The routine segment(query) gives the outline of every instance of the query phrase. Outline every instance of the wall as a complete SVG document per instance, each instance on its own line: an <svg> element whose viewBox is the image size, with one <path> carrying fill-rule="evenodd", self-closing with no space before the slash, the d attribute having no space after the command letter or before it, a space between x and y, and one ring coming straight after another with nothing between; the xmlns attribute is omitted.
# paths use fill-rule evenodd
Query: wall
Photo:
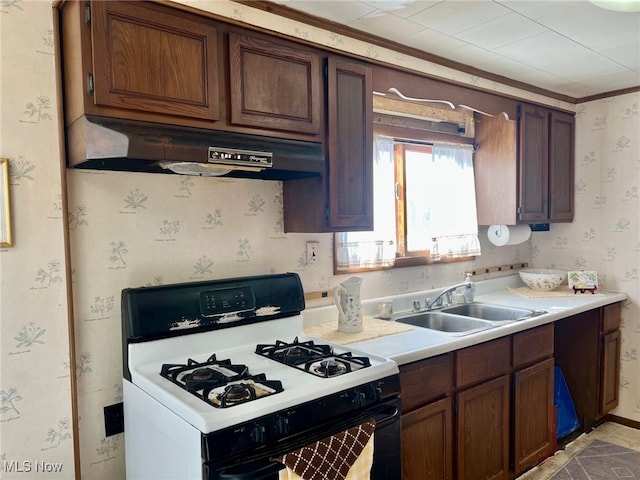
<svg viewBox="0 0 640 480"><path fill-rule="evenodd" d="M550 232L533 234L533 263L538 267L552 266L565 270L597 270L599 283L606 285L607 290L625 292L629 298L623 307L621 368L620 403L614 414L640 421L640 180L640 92L578 105L576 116L576 133L575 218L573 224L552 224Z"/></svg>
<svg viewBox="0 0 640 480"><path fill-rule="evenodd" d="M10 158L15 247L0 250L0 363L0 465L2 478L27 478L11 462L49 462L63 465L61 473L44 473L28 477L72 478L74 469L69 356L66 286L65 266L71 266L78 389L79 455L82 478L124 478L124 436L104 437L103 407L121 400L120 291L124 287L290 270L300 273L306 292L330 288L340 280L332 275L332 235L282 234L281 183L270 182L72 170L63 178L60 168L52 6L47 2L18 0L0 5L0 37L2 44L0 156ZM362 293L368 298L435 287L460 281L463 270L532 260L542 265L548 262L542 255L556 248L556 225L549 234L534 234L533 240L519 246L498 248L488 245L483 234L483 255L471 264L453 264L366 274ZM413 64L410 58L280 19L233 2L191 2L224 15L273 28L303 38L400 63ZM635 356L638 330L625 308L625 351ZM307 239L320 241L320 261L314 265L304 264L304 250ZM637 250L619 247L617 265L638 265ZM68 177L68 226L62 223L63 194ZM624 291L629 284L614 280L625 276L612 271L606 280ZM627 217L637 223L638 201L630 202ZM637 418L637 405L620 408L620 415ZM64 230L70 230L70 258L65 257ZM460 73L454 79L463 83L485 82ZM635 143L635 179L627 188L637 185L637 137L628 136ZM604 147L604 142L586 131L583 136ZM437 70L435 66L416 61L416 68ZM591 168L578 157L577 172ZM486 87L505 92L507 88L487 82ZM596 211L597 218L608 219L603 211ZM454 78L452 73L438 70L443 76ZM611 120L603 129L614 131ZM635 104L637 118L637 95L629 97ZM581 229L573 237L581 239Z"/></svg>
<svg viewBox="0 0 640 480"><path fill-rule="evenodd" d="M72 436L68 314L65 272L64 226L62 218L62 182L59 155L57 95L51 6L45 2L3 2L0 6L0 34L1 54L0 101L1 105L0 156L10 159L10 186L15 247L0 250L0 465L2 478L72 478L74 473L74 456Z"/></svg>

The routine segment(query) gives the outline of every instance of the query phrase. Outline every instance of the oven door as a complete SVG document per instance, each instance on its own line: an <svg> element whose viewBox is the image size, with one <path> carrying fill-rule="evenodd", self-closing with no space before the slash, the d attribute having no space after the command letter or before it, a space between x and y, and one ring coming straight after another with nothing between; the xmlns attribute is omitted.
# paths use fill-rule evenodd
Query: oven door
<svg viewBox="0 0 640 480"><path fill-rule="evenodd" d="M396 397L351 414L336 418L330 424L320 425L291 437L285 437L272 445L268 445L253 452L249 451L231 462L205 462L203 466L203 479L208 480L276 480L284 465L273 460L273 458L295 450L358 425L372 418L376 419L376 427L374 433L374 450L371 480L385 480L393 478L401 478L401 443L400 398Z"/></svg>

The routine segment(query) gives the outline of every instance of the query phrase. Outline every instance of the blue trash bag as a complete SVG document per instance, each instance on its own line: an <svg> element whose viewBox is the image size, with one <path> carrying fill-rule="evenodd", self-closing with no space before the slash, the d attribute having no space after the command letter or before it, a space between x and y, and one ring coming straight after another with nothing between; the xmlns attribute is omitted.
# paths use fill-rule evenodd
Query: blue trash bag
<svg viewBox="0 0 640 480"><path fill-rule="evenodd" d="M557 408L557 438L562 438L576 430L579 424L575 408L562 371L559 366L554 366L554 403Z"/></svg>

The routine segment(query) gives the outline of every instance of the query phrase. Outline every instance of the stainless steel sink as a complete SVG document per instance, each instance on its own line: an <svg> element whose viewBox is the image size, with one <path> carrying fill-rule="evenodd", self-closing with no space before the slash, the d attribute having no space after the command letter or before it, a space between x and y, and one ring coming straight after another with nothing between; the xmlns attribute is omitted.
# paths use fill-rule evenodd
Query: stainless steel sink
<svg viewBox="0 0 640 480"><path fill-rule="evenodd" d="M395 319L399 323L407 324L438 331L457 336L467 335L497 326L488 321L441 312L424 312L409 315Z"/></svg>
<svg viewBox="0 0 640 480"><path fill-rule="evenodd" d="M481 319L493 322L509 322L521 320L534 317L542 314L546 312L520 308L516 308L494 305L479 303L471 303L469 304L462 304L442 309L441 312L469 317L475 319Z"/></svg>

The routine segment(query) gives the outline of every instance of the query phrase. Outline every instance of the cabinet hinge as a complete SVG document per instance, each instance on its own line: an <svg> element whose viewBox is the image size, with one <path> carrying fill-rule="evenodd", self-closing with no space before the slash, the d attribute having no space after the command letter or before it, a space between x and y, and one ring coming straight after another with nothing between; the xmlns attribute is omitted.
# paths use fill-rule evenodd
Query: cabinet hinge
<svg viewBox="0 0 640 480"><path fill-rule="evenodd" d="M88 73L87 76L87 86L86 84L87 89L87 93L89 96L93 96L94 92L94 81L92 73Z"/></svg>
<svg viewBox="0 0 640 480"><path fill-rule="evenodd" d="M88 1L85 5L84 14L84 19L86 26L90 26L91 22L91 6L89 2Z"/></svg>
<svg viewBox="0 0 640 480"><path fill-rule="evenodd" d="M399 182L396 182L395 185L395 199L398 200L400 199L400 186Z"/></svg>
<svg viewBox="0 0 640 480"><path fill-rule="evenodd" d="M517 208L517 215L520 215L521 213L521 208L519 205Z"/></svg>

